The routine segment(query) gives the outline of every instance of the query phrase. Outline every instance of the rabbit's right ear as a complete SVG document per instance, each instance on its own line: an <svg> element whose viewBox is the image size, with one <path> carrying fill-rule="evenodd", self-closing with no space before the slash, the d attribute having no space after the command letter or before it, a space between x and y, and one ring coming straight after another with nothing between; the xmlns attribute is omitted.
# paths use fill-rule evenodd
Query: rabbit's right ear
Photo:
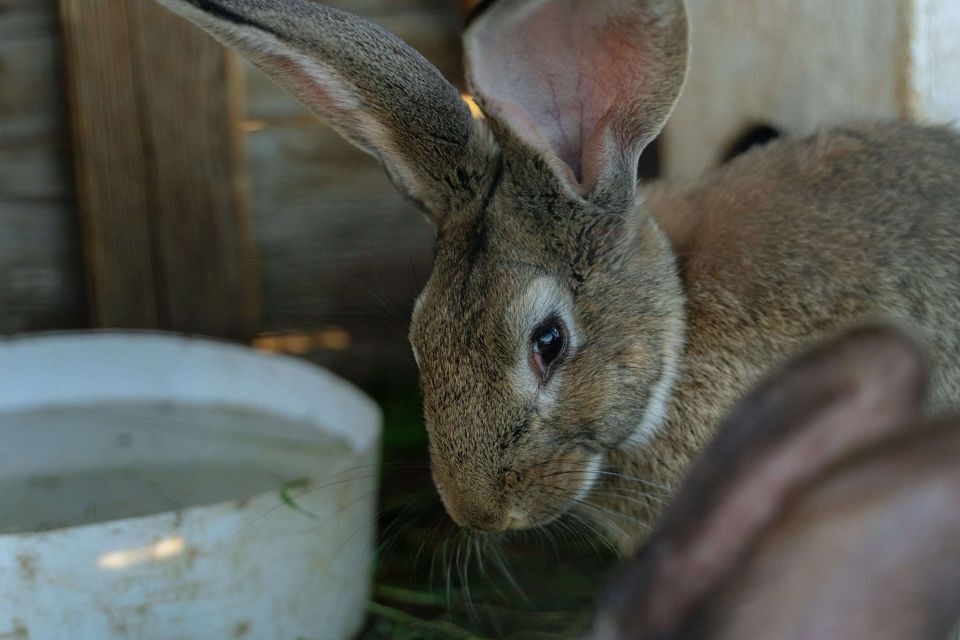
<svg viewBox="0 0 960 640"><path fill-rule="evenodd" d="M762 533L780 517L789 500L804 486L847 455L874 444L918 421L926 378L923 360L915 344L900 332L883 326L858 329L805 355L774 374L737 405L692 470L646 545L626 566L610 589L599 619L595 638L662 640L699 637L761 637L745 635L695 636L691 627L712 597L737 573Z"/></svg>
<svg viewBox="0 0 960 640"><path fill-rule="evenodd" d="M683 638L738 638L748 640L774 638L827 638L834 640L944 640L960 618L960 419L930 427L919 427L854 456L820 478L793 501L783 517L760 536L748 558L696 611L695 631Z"/></svg>
<svg viewBox="0 0 960 640"><path fill-rule="evenodd" d="M688 57L688 26L683 0L498 0L482 4L465 33L468 80L472 90L485 111L538 151L570 189L582 196L609 192L634 194L639 157L644 147L660 132L678 97L685 79Z"/></svg>
<svg viewBox="0 0 960 640"><path fill-rule="evenodd" d="M378 158L399 190L426 209L434 222L476 196L493 174L496 146L483 124L475 121L456 89L423 57L391 33L353 15L306 0L158 0L162 4L196 24L241 53L328 122L351 142Z"/></svg>

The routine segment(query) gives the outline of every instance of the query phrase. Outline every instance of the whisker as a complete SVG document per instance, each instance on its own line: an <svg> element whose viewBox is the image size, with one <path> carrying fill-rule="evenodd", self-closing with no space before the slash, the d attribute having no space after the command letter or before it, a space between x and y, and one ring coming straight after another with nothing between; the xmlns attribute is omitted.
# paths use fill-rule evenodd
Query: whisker
<svg viewBox="0 0 960 640"><path fill-rule="evenodd" d="M610 552L616 557L620 557L620 552L610 539L608 535L604 535L594 523L587 519L577 512L571 512L571 521L581 527L587 532L585 535L594 545L596 554L600 555L600 548L596 547L597 542Z"/></svg>
<svg viewBox="0 0 960 640"><path fill-rule="evenodd" d="M639 484L655 489L663 493L663 497L670 497L673 492L668 488L662 485L649 480L617 472L613 472L600 470L592 470L585 467L580 469L566 469L544 474L541 478L552 478L566 475L583 474L580 480L586 480L592 475L601 476L605 478L613 478L620 479Z"/></svg>
<svg viewBox="0 0 960 640"><path fill-rule="evenodd" d="M287 490L288 485L280 488L281 498L280 502L252 518L237 530L228 540L233 540L250 529L253 526L264 518L272 514L278 510L290 506L289 502L298 502L304 497L312 494L320 490L329 488L349 482L371 479L376 476L371 475L341 480L316 486L296 494L292 495Z"/></svg>
<svg viewBox="0 0 960 640"><path fill-rule="evenodd" d="M423 550L429 541L432 546L440 532L442 528L447 522L446 516L441 516L434 517L434 521L432 525L427 528L427 533L422 540L414 557L413 567L415 570L418 565ZM432 561L431 563L431 575L432 573Z"/></svg>
<svg viewBox="0 0 960 640"><path fill-rule="evenodd" d="M672 494L673 490L667 486L648 479L630 475L624 473L600 470L596 473L601 476L612 477L627 480L641 484Z"/></svg>
<svg viewBox="0 0 960 640"><path fill-rule="evenodd" d="M644 520L584 500L577 497L575 492L565 488L553 485L537 484L538 488L561 495L580 508L588 510L602 522L607 525L617 529L620 533L627 537L634 537L628 535L624 529L611 519L611 517L631 525L636 525L648 530L652 527Z"/></svg>
<svg viewBox="0 0 960 640"><path fill-rule="evenodd" d="M619 490L597 490L589 492L591 496L621 499L628 502L648 506L648 500L662 506L668 504L669 501L661 497L650 494L641 490L617 489Z"/></svg>
<svg viewBox="0 0 960 640"><path fill-rule="evenodd" d="M652 529L651 525L647 522L641 519L596 504L575 500L575 502L579 507L587 509L596 514L602 514L609 517L604 524L613 525L625 536L628 534L619 526L612 522L609 518L614 518L631 525L638 526L648 531ZM626 536L630 538L635 536Z"/></svg>
<svg viewBox="0 0 960 640"><path fill-rule="evenodd" d="M529 605L530 601L526 594L519 584L509 567L504 557L502 548L496 546L491 549L495 552L491 554L498 569L507 581L512 590L522 599L524 603Z"/></svg>
<svg viewBox="0 0 960 640"><path fill-rule="evenodd" d="M385 555L399 544L401 536L414 527L417 523L416 517L429 509L431 505L427 504L420 505L408 505L398 514L397 514L387 526L379 532L378 537L381 541L375 552L379 555Z"/></svg>
<svg viewBox="0 0 960 640"><path fill-rule="evenodd" d="M452 564L446 554L447 543L451 540L448 539L444 544L444 561L447 567L446 578L446 589L447 609L451 608L453 600L452 595Z"/></svg>

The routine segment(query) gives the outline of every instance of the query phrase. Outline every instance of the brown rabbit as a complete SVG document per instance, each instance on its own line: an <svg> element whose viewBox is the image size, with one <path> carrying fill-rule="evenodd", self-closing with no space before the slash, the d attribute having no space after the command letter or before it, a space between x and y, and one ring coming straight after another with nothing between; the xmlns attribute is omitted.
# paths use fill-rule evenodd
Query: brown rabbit
<svg viewBox="0 0 960 640"><path fill-rule="evenodd" d="M738 405L694 467L655 532L607 590L591 638L597 640L789 639L794 640L942 640L960 614L960 417L925 424L919 412L925 371L915 346L900 333L881 327L862 328L795 361L765 382Z"/></svg>
<svg viewBox="0 0 960 640"><path fill-rule="evenodd" d="M915 326L934 354L932 411L960 396L960 137L946 128L889 125L836 131L798 142L778 142L744 156L694 184L636 190L637 158L662 128L682 87L688 58L687 18L681 0L502 0L484 3L465 34L469 82L487 117L474 120L456 90L418 54L376 25L308 0L160 0L243 53L351 140L380 160L398 189L424 208L437 230L435 268L413 312L410 336L420 368L434 481L454 521L481 531L536 527L572 509L602 525L625 551L638 543L658 504L649 487L672 488L725 412L765 370L810 342L869 317L894 316Z"/></svg>

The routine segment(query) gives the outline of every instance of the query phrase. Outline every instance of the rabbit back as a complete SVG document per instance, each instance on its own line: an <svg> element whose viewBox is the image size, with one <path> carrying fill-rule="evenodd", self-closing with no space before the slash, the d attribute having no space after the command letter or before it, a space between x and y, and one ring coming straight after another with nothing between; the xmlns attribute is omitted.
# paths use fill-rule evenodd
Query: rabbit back
<svg viewBox="0 0 960 640"><path fill-rule="evenodd" d="M665 425L642 452L622 451L610 453L610 467L623 476L645 478L656 486L673 487L712 436L726 410L766 372L810 344L865 321L887 318L912 328L925 347L931 366L931 383L925 406L927 414L941 414L960 400L960 138L952 129L900 123L829 131L799 141L779 140L753 150L696 181L678 184L658 183L645 188L644 208L658 220L674 247L683 281L688 322L686 344ZM639 500L598 499L601 505L649 523L661 508L657 494ZM640 538L613 533L623 551L631 550ZM627 481L612 477L597 495L614 493Z"/></svg>
<svg viewBox="0 0 960 640"><path fill-rule="evenodd" d="M934 369L929 409L936 413L960 397L960 287L960 135L949 128L896 124L830 131L798 142L778 141L735 160L677 196L653 192L648 202L673 242L682 265L688 299L691 347L703 338L716 350L718 336L726 336L727 352L739 354L748 369L762 370L798 351L804 344L867 318L884 317L905 321L919 330L927 344ZM680 214L671 203L682 202Z"/></svg>

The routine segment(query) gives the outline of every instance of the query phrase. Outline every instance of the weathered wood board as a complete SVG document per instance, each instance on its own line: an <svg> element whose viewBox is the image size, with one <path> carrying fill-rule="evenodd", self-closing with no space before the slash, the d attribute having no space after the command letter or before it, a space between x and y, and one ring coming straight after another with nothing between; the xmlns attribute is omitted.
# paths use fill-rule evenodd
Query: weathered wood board
<svg viewBox="0 0 960 640"><path fill-rule="evenodd" d="M797 134L824 123L905 116L944 120L960 102L957 64L959 44L952 28L960 8L944 0L852 0L842 6L822 0L692 0L694 53L690 83L666 135L665 151L668 174L691 175L716 162L719 154L744 127L762 120ZM246 116L242 123L249 163L253 234L260 257L264 331L278 331L360 323L361 319L382 317L402 324L429 268L433 232L418 213L397 195L374 161L344 142L258 72L246 66ZM6 276L0 288L0 332L83 325L86 312L64 103L57 0L0 0L0 269ZM408 40L457 82L460 71L458 32L463 4L448 0L342 0L332 3L375 20ZM175 103L168 108L188 112L189 105Z"/></svg>
<svg viewBox="0 0 960 640"><path fill-rule="evenodd" d="M246 209L245 176L237 128L241 96L234 57L202 33L153 2L118 0L59 0L71 119L78 213L84 241L84 253L92 320L96 326L154 328L243 339L254 336L259 318L259 296L253 246Z"/></svg>
<svg viewBox="0 0 960 640"><path fill-rule="evenodd" d="M262 268L264 325L269 331L339 324L348 328L365 318L382 318L387 325L404 327L415 296L426 279L432 258L433 231L423 215L398 195L375 160L348 144L250 65L247 76L247 125L254 226ZM355 0L351 2L327 2L369 18L398 34L432 61L452 82L461 83L459 32L461 17L458 6L448 0Z"/></svg>
<svg viewBox="0 0 960 640"><path fill-rule="evenodd" d="M346 143L258 71L244 65L246 115L239 123L249 167L249 197L263 299L262 332L305 331L333 326L343 327L351 336L349 349L322 351L317 356L323 362L361 377L381 363L384 371L413 368L404 337L412 301L429 273L434 232L422 215L397 194L375 161ZM0 274L0 333L85 326L89 321L72 171L58 0L0 0ZM461 65L459 48L460 6L448 0L356 0L331 3L377 21L413 44L456 83L460 82ZM211 118L210 99L198 85L190 102L165 106L176 114L199 110ZM148 71L149 82L162 82L159 73L176 75L175 62L159 60ZM132 145L136 154L144 141L125 137L103 146L115 153ZM129 292L130 305L114 311L127 314L150 289ZM176 135L141 112L155 135ZM107 45L102 41L78 45L91 57ZM125 162L117 170L146 172L144 161ZM132 215L114 232L130 236ZM171 155L168 179L174 179L179 156ZM211 229L193 228L194 238L206 238ZM156 303L164 294L154 289L148 299Z"/></svg>
<svg viewBox="0 0 960 640"><path fill-rule="evenodd" d="M79 235L74 214L64 91L60 72L56 0L0 0L0 333L77 327L84 324L84 290Z"/></svg>

